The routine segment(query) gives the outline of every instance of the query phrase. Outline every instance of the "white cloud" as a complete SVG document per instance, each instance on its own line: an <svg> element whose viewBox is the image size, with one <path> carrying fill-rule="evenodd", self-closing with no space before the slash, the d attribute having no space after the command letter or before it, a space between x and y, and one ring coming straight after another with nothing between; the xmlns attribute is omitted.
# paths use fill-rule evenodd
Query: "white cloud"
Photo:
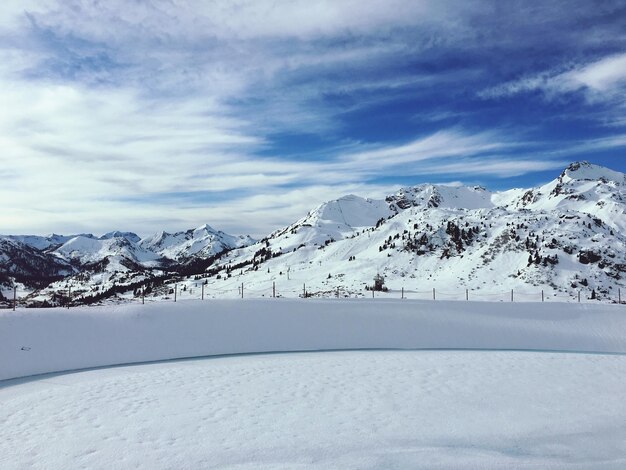
<svg viewBox="0 0 626 470"><path fill-rule="evenodd" d="M565 89L574 89L578 87L584 87L599 92L607 92L626 84L626 53L607 57L578 69L563 74L559 77L554 78L557 82L561 81L561 86Z"/></svg>
<svg viewBox="0 0 626 470"><path fill-rule="evenodd" d="M469 134L454 130L446 130L437 132L404 145L395 146L391 148L387 147L368 151L364 151L348 155L343 158L347 166L357 166L364 170L375 170L410 164L437 158L461 156L470 156L480 154L487 154L496 150L511 146L514 144L504 142L501 137L494 132L487 132L479 134Z"/></svg>
<svg viewBox="0 0 626 470"><path fill-rule="evenodd" d="M327 93L407 89L413 92L446 86L455 77L426 70L385 71L400 58L463 41L477 33L470 20L474 2L383 0L368 1L300 0L163 0L148 2L78 0L5 1L0 9L0 198L4 205L0 233L134 230L144 233L160 229L177 230L207 222L222 229L260 234L297 219L318 203L352 192L366 196L381 196L394 188L370 183L380 176L443 175L517 175L549 167L550 163L529 159L512 164L506 154L517 145L511 137L500 131L471 133L460 127L433 132L411 141L378 145L355 142L324 152L324 159L268 156L266 134L291 130L331 134L341 123L337 109L323 100ZM570 78L600 90L618 83L618 63L581 70ZM346 113L372 102L364 99L339 110Z"/></svg>
<svg viewBox="0 0 626 470"><path fill-rule="evenodd" d="M579 64L564 71L562 70L549 71L507 82L481 92L480 96L487 98L494 98L513 95L534 90L541 90L550 98L561 94L582 91L592 100L612 100L617 92L623 95L623 88L626 84L626 53L609 56L587 64Z"/></svg>
<svg viewBox="0 0 626 470"><path fill-rule="evenodd" d="M421 168L419 174L457 175L461 174L469 176L473 175L478 176L490 175L505 178L523 175L534 172L539 172L549 170L563 169L570 162L565 160L561 160L518 157L513 158L509 157L497 157L498 158L475 159L463 159L452 162L447 162L440 164L428 164Z"/></svg>
<svg viewBox="0 0 626 470"><path fill-rule="evenodd" d="M161 102L144 97L131 89L92 89L79 86L22 82L0 88L0 141L2 168L7 174L0 189L0 200L4 201L2 233L63 231L68 232L93 231L100 233L116 228L135 230L144 233L160 229L177 230L207 222L224 229L258 235L299 218L319 202L353 192L366 196L383 195L380 185L366 183L374 177L401 173L405 175L450 174L450 167L445 161L454 156L473 156L478 159L497 150L504 150L513 146L496 133L470 135L459 129L439 132L406 144L371 147L356 143L321 161L303 161L254 156L265 144L263 138L250 133L250 122L228 116L228 110L215 103L198 103L193 99ZM503 174L503 169L469 164L459 170L466 174ZM226 200L212 198L209 193L232 192ZM193 198L195 192L204 193L198 200ZM537 170L530 165L525 171Z"/></svg>
<svg viewBox="0 0 626 470"><path fill-rule="evenodd" d="M344 32L357 33L379 28L399 27L445 20L456 16L467 2L449 1L445 5L433 0L410 1L402 0L372 0L365 2L358 0L320 0L313 2L306 0L276 0L270 1L248 0L157 0L149 2L129 2L125 0L111 0L104 2L85 0L65 0L44 2L28 2L20 7L18 1L14 1L13 9L30 11L34 6L45 15L41 23L54 27L64 33L74 32L95 40L111 40L121 30L145 38L155 34L172 39L187 39L202 36L212 36L218 38L237 39L289 37L306 39L333 36ZM111 24L116 26L115 31L110 28Z"/></svg>

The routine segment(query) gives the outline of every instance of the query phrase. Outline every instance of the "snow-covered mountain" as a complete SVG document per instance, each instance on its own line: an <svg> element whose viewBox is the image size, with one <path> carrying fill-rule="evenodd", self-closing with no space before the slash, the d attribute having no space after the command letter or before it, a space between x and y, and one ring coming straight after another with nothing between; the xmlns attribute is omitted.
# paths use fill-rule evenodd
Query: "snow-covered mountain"
<svg viewBox="0 0 626 470"><path fill-rule="evenodd" d="M275 231L259 243L264 245L268 239L277 242L281 251L290 251L294 248L299 248L303 245L320 245L352 236L360 228L373 226L379 221L395 215L397 212L384 201L366 199L353 195L348 195L338 199L327 202L310 211L307 215L288 227ZM255 250L255 245L246 251Z"/></svg>
<svg viewBox="0 0 626 470"><path fill-rule="evenodd" d="M308 293L322 295L339 290L344 294L363 295L377 273L383 275L389 288L417 291L462 292L466 290L479 297L514 289L519 292L540 292L544 289L560 297L574 296L580 290L592 292L600 298L612 298L620 287L626 292L626 174L581 161L571 164L551 182L536 188L491 192L481 187L424 184L403 188L381 200L376 200L350 195L322 204L291 225L275 231L259 241L229 235L205 225L196 229L171 234L163 232L136 241L132 235L115 232L104 237L78 236L38 252L52 256L62 267L71 265L81 272L32 296L40 300L65 285L84 295L106 297L107 292L119 293L147 285L162 297L171 293L175 282L190 290L202 279L208 292L237 295L237 288L243 283L250 292L266 292L275 283L285 292L297 292L304 283ZM178 271L179 276L167 275L166 270Z"/></svg>
<svg viewBox="0 0 626 470"><path fill-rule="evenodd" d="M598 295L611 296L619 287L626 287L626 175L585 162L571 164L553 181L537 188L492 193L483 188L426 184L402 189L379 202L350 196L323 204L295 224L273 233L255 245L231 251L208 271L220 281L209 280L208 289L223 290L233 276L253 290L265 288L274 281L284 285L295 279L309 286L310 292L327 292L339 288L348 293L361 293L377 273L383 274L391 288L421 290L438 289L444 291L506 291L513 288L522 291L547 289L565 295L574 295L578 289L594 290Z"/></svg>
<svg viewBox="0 0 626 470"><path fill-rule="evenodd" d="M585 162L578 162L570 165L554 180L540 187L520 192L508 192L515 197L506 202L506 196L500 199L504 207L512 209L527 209L535 211L574 211L591 215L598 218L611 227L624 233L626 232L626 217L624 213L626 205L626 174L614 171L607 168Z"/></svg>
<svg viewBox="0 0 626 470"><path fill-rule="evenodd" d="M0 236L0 286L5 288L17 282L31 288L38 288L49 284L46 290L49 294L64 287L70 281L85 292L100 291L120 283L140 282L148 278L161 275L167 270L175 270L198 259L210 258L237 247L241 247L254 242L249 236L233 236L213 229L206 224L198 228L173 234L160 233L143 239L131 232L113 231L98 237L91 234L35 236L31 235L18 235Z"/></svg>
<svg viewBox="0 0 626 470"><path fill-rule="evenodd" d="M224 251L248 245L255 241L249 236L234 236L221 231L215 230L206 223L198 228L171 234L163 231L143 239L138 242L139 246L151 252L156 253L167 259L182 261L187 260L193 257L208 257L213 256Z"/></svg>
<svg viewBox="0 0 626 470"><path fill-rule="evenodd" d="M67 262L48 255L29 244L18 241L11 237L4 237L0 236L0 285L8 285L10 279L35 286L45 285L55 279L72 274L75 270Z"/></svg>
<svg viewBox="0 0 626 470"><path fill-rule="evenodd" d="M12 235L4 236L0 235L1 238L7 239L24 244L41 251L55 248L60 246L73 238L77 237L96 238L93 234L89 234L65 235L51 234L46 236L26 235Z"/></svg>
<svg viewBox="0 0 626 470"><path fill-rule="evenodd" d="M101 240L105 240L115 238L124 238L133 243L137 243L141 241L141 237L136 234L132 232L127 232L113 231L105 234L98 238Z"/></svg>
<svg viewBox="0 0 626 470"><path fill-rule="evenodd" d="M57 257L77 265L92 265L107 260L114 263L115 269L123 271L134 268L138 265L145 267L159 267L163 261L159 255L143 248L139 245L129 240L125 235L108 238L102 238L98 239L84 236L78 236L71 239L50 253ZM132 267L127 266L129 263Z"/></svg>
<svg viewBox="0 0 626 470"><path fill-rule="evenodd" d="M404 188L400 189L396 194L386 197L386 201L394 210L403 209L407 209L411 207L432 208L446 208L451 209L458 208L473 209L494 207L494 203L492 200L494 194L479 186L470 187L455 185L445 185L423 184L417 186Z"/></svg>

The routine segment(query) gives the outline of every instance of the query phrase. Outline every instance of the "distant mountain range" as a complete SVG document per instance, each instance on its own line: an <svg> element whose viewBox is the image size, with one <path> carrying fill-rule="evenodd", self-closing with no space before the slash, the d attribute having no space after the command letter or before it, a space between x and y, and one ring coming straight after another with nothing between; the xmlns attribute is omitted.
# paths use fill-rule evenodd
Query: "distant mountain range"
<svg viewBox="0 0 626 470"><path fill-rule="evenodd" d="M208 258L232 249L254 243L252 238L245 236L236 237L214 229L206 224L194 229L174 233L160 232L143 239L134 233L114 231L98 237L91 234L35 236L29 235L0 235L0 275L5 282L11 278L28 286L43 287L53 280L69 276L100 272L117 273L141 272L168 269L179 269L192 260L198 258Z"/></svg>
<svg viewBox="0 0 626 470"><path fill-rule="evenodd" d="M129 232L111 232L100 237L87 234L68 236L0 236L0 280L6 291L15 281L24 285L26 305L63 303L57 294L71 285L75 302L101 300L116 296L131 296L149 285L151 294L161 298L169 294L174 282L190 287L202 280L209 292L234 290L234 278L252 290L265 289L274 282L286 287L305 281L310 294L321 295L340 289L343 295L362 295L376 273L382 274L391 288L457 290L465 288L479 293L513 288L523 291L546 289L556 295L571 295L583 288L602 298L614 297L615 290L626 287L626 174L584 162L572 163L552 182L536 188L491 192L481 187L423 184L402 189L380 201L350 195L320 205L291 225L278 230L259 241L218 231L207 225L174 234L162 232L143 239Z"/></svg>

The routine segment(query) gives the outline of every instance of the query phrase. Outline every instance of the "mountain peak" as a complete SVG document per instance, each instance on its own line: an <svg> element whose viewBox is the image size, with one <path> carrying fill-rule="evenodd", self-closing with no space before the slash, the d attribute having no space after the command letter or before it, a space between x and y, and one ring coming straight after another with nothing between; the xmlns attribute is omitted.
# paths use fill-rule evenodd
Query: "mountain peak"
<svg viewBox="0 0 626 470"><path fill-rule="evenodd" d="M583 181L601 181L606 182L611 181L622 184L626 183L626 174L598 165L584 161L580 162L573 162L564 170L558 178L560 182L568 182L576 180Z"/></svg>
<svg viewBox="0 0 626 470"><path fill-rule="evenodd" d="M410 207L435 208L463 208L472 209L493 207L491 200L492 193L480 186L447 185L426 183L415 186L402 188L393 195L387 196L386 201L397 206L399 209L406 209Z"/></svg>
<svg viewBox="0 0 626 470"><path fill-rule="evenodd" d="M123 238L132 242L135 243L139 242L142 239L138 235L132 232L124 232L115 230L115 231L108 232L100 237L98 238L101 240L106 240L116 238Z"/></svg>
<svg viewBox="0 0 626 470"><path fill-rule="evenodd" d="M205 224L202 225L198 227L194 230L195 233L202 232L217 233L219 232L209 225L205 223Z"/></svg>

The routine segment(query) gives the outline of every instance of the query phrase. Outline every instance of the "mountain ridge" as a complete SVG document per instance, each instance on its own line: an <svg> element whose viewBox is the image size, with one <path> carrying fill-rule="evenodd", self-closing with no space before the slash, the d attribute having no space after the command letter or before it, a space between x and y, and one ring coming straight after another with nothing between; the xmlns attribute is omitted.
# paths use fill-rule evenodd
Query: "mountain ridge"
<svg viewBox="0 0 626 470"><path fill-rule="evenodd" d="M613 289L623 287L626 274L626 175L588 162L573 162L553 180L539 187L493 192L479 186L421 184L400 189L381 200L348 195L321 204L292 224L274 231L259 241L243 236L230 235L206 225L172 234L162 231L134 242L136 235L128 232L111 232L100 237L81 235L69 239L56 235L40 240L23 236L0 237L18 243L21 239L46 248L37 251L52 256L74 276L47 286L51 291L70 279L75 291L93 292L95 286L101 291L113 286L128 285L140 286L159 276L166 285L177 273L202 279L216 289L237 272L237 278L253 286L272 282L297 269L307 274L308 284L319 292L340 287L352 296L362 292L375 273L383 273L392 284L406 278L431 283L477 289L489 286L543 286L565 292L588 287L606 295ZM43 299L46 292L31 297Z"/></svg>

